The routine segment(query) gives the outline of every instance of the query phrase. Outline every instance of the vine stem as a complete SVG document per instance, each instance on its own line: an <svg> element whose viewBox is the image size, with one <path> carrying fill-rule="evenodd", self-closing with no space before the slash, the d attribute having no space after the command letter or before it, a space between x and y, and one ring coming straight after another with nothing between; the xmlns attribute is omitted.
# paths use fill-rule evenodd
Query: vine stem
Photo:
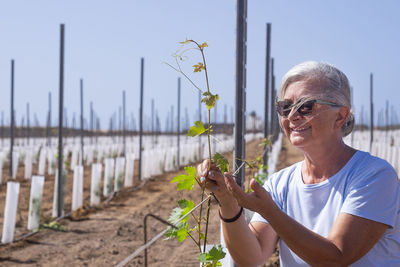
<svg viewBox="0 0 400 267"><path fill-rule="evenodd" d="M204 92L188 77L182 70L181 71L178 61L177 64L179 69L176 68L170 64L166 62L163 63L167 65L179 73L181 73L192 85L202 93Z"/></svg>
<svg viewBox="0 0 400 267"><path fill-rule="evenodd" d="M207 238L209 220L209 216L211 201L209 194L206 199L204 199L205 195L205 186L200 184L196 179L197 183L201 186L202 191L201 196L201 200L200 204L195 207L200 206L199 215L197 222L198 228L198 239L199 237L198 243L193 239L198 246L201 252L205 253ZM182 44L189 42L193 43L197 46L201 53L202 57L205 76L207 89L207 93L211 94L210 89L206 61L203 49L204 49L204 46L200 44L193 40L187 40ZM212 169L211 168L212 162L211 137L211 108L207 107L208 111L208 121L207 134L209 158L208 170ZM201 251L201 231L202 217L203 203L208 199L205 228L204 242L203 247L203 251ZM175 57L178 69L167 63L165 63L180 73L186 78L199 90L203 93L203 92L199 87L195 85L191 79L182 71L178 62L177 57L181 58L184 53L191 49L186 49L179 54Z"/></svg>
<svg viewBox="0 0 400 267"><path fill-rule="evenodd" d="M203 206L205 191L204 187L202 187L201 202L199 213L199 216L197 221L198 225L198 237L199 243L198 241L200 253L202 252L201 249L201 224L202 214Z"/></svg>
<svg viewBox="0 0 400 267"><path fill-rule="evenodd" d="M210 138L211 130L211 109L208 109L208 125L207 136L208 140L209 156L209 163L208 170L212 169L211 168L212 155L211 146L211 136ZM211 203L211 199L208 200L206 219L206 227L205 231L203 249L203 253L207 252L206 251L207 237L208 232L209 216L210 207ZM199 48L202 55L203 62L207 88L208 93L210 93L210 90L208 77L207 66L204 54L203 48L199 46L199 44L195 42L196 44ZM202 206L200 211L201 213L202 208ZM201 221L201 216L200 219Z"/></svg>
<svg viewBox="0 0 400 267"><path fill-rule="evenodd" d="M211 197L208 201L207 206L206 224L205 235L205 239L203 247L203 252L205 252L206 248L207 238L208 228L209 216L211 201Z"/></svg>

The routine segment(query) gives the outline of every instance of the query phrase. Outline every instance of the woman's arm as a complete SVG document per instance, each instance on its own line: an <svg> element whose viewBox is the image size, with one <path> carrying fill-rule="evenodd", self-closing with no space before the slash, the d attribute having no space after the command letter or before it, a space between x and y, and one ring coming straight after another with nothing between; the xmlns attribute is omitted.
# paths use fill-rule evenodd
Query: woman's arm
<svg viewBox="0 0 400 267"><path fill-rule="evenodd" d="M222 222L223 231L225 243L233 259L238 266L259 266L265 263L274 251L278 240L277 235L273 229L269 224L261 222L254 222L249 225L246 223L244 213L238 220L230 223ZM223 208L221 206L221 215L225 217L222 212Z"/></svg>
<svg viewBox="0 0 400 267"><path fill-rule="evenodd" d="M227 188L231 191L233 195L241 206L246 207L259 213L267 220L280 238L285 242L287 246L301 258L312 266L346 266L358 260L370 250L381 237L387 229L387 225L345 213L341 213L336 220L328 237L326 238L308 229L294 220L279 209L271 198L268 192L254 180L251 181L251 186L254 191L254 194L247 194L238 186L230 175L226 175ZM260 199L265 204L260 206Z"/></svg>
<svg viewBox="0 0 400 267"><path fill-rule="evenodd" d="M238 266L258 266L264 264L274 251L277 241L277 235L270 225L262 222L254 222L249 225L246 222L243 212L237 221L227 223L222 221L225 243L233 259ZM205 184L206 188L215 194L218 199L220 206L220 213L223 218L232 218L240 212L240 207L235 199L225 185L225 178L214 164L208 172L208 159L198 166L197 172L200 180Z"/></svg>

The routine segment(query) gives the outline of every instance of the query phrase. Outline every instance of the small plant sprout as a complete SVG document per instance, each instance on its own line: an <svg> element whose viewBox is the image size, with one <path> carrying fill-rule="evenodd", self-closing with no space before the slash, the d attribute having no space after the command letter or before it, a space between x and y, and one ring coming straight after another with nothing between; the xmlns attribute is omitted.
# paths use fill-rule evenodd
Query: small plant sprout
<svg viewBox="0 0 400 267"><path fill-rule="evenodd" d="M251 160L241 160L246 164L246 168L250 169L251 171L251 177L255 177L254 178L259 184L263 185L266 180L268 175L267 170L268 172L268 166L264 164L263 159L263 157L267 152L270 148L272 144L269 137L261 140L261 142L258 146L262 147L263 151L261 155L257 155L255 159ZM248 183L247 185L247 191L250 191L250 187ZM250 183L250 180L247 182Z"/></svg>
<svg viewBox="0 0 400 267"><path fill-rule="evenodd" d="M196 169L192 166L188 166L183 169L185 169L186 174L178 175L171 180L177 184L177 190L192 190L195 184L199 185L201 190L201 203L198 211L196 215L193 213L195 205L193 201L182 199L178 201L178 207L174 208L168 220L178 228L169 228L166 234L167 239L176 238L181 243L188 237L193 240L199 250L199 255L197 259L200 261L202 266L221 266L219 261L225 257L222 246L215 246L206 253L207 234L208 228L211 199L210 195L206 196L205 186L196 177ZM211 112L219 98L218 94L211 93L208 77L207 67L204 50L208 45L206 42L202 43L187 39L179 44L183 45L173 56L176 62L176 66L166 63L172 68L183 75L194 87L202 93L201 103L206 105L208 113L208 125L205 126L202 121L196 121L190 128L187 135L193 137L199 136L206 133L208 140L208 152L209 164L208 169L212 168L210 163L215 162L222 173L229 170L228 162L221 154L216 153L212 157L211 142L211 134L213 130L211 123ZM194 50L200 52L201 56L201 60L192 66L194 74L204 72L206 88L203 90L192 81L182 70L180 62L185 60L187 52ZM202 204L208 198L207 206L204 217L204 208ZM191 217L194 223L188 221ZM190 211L191 216L187 216Z"/></svg>

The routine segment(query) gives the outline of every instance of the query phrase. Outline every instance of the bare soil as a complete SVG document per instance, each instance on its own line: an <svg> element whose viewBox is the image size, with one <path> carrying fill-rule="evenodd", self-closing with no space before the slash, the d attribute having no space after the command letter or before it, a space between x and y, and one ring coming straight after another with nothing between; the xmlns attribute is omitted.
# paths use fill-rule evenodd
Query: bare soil
<svg viewBox="0 0 400 267"><path fill-rule="evenodd" d="M90 207L90 167L85 167L84 174L84 207L59 222L65 227L65 231L57 231L50 229L44 229L32 236L11 244L0 246L0 266L114 266L131 254L144 243L143 232L143 219L146 214L151 213L164 219L168 218L171 211L177 204L177 200L184 198L192 199L196 203L200 202L200 191L197 187L191 192L176 191L176 184L170 182L173 177L184 172L183 170L158 176L147 181L144 185L139 182L136 173L134 186L117 193L111 201L95 207ZM148 266L200 266L196 258L199 251L191 240L187 240L181 243L175 240L165 241L161 239L148 249ZM17 178L20 184L19 206L15 234L15 239L29 232L26 229L30 189L30 182L23 179L24 167L19 167ZM51 221L51 215L54 180L54 176L46 176L42 209L42 224ZM301 160L302 155L284 140L281 154L279 159L278 170ZM208 232L208 244L219 244L219 221L217 205L214 200L210 213L210 224ZM149 217L147 229L149 240L166 228L163 224ZM69 213L71 205L72 179L73 172L68 172L67 187L65 201L65 212ZM258 145L259 141L254 141L246 145L246 154L248 159L253 158L261 153L261 149ZM0 230L2 228L6 188L5 182L0 187ZM131 261L127 266L144 266L144 257L143 253ZM279 266L278 251L264 266ZM3 177L7 177L8 167L4 166ZM233 153L228 153L224 156L231 161ZM252 175L248 169L245 174L247 179ZM33 167L33 173L37 172L37 166Z"/></svg>

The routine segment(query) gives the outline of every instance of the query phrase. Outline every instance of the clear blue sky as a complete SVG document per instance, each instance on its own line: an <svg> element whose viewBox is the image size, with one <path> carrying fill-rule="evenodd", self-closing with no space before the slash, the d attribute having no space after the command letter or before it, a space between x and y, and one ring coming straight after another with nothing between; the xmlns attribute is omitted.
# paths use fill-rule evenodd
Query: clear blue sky
<svg viewBox="0 0 400 267"><path fill-rule="evenodd" d="M139 105L140 58L145 57L145 113L150 117L150 104L153 97L163 125L171 105L176 103L177 74L162 61L173 63L171 55L179 46L178 42L190 38L210 44L206 51L211 87L222 97L218 110L222 121L223 104L227 104L230 120L230 108L234 103L236 1L230 0L221 1L211 0L194 1L190 0L103 1L97 0L43 0L35 1L9 0L0 2L0 88L1 92L0 109L9 118L10 100L10 60L15 59L16 68L15 85L15 103L18 125L25 114L26 102L30 101L31 115L36 112L40 121L44 125L47 108L48 91L53 93L53 122L56 118L58 102L59 48L59 24L65 22L66 32L65 65L65 106L70 120L73 112L79 115L79 79L84 78L85 117L89 116L89 101L93 101L95 110L102 119L102 128L107 128L109 117L121 106L122 90L127 90L127 114L133 112L137 121ZM397 109L400 98L398 81L400 56L400 2L395 0L329 0L325 1L307 0L261 1L250 0L248 6L248 41L247 112L254 110L261 115L264 107L265 53L266 23L272 22L272 55L275 59L277 87L283 74L292 66L306 60L314 60L332 63L346 73L354 89L354 103L357 120L363 104L365 113L369 110L369 74L374 72L375 100L376 111L384 108L386 100ZM198 92L186 81L182 79L182 115L186 106L192 122L197 108ZM193 79L201 81L202 76L196 74ZM191 59L197 60L197 54L192 54Z"/></svg>

